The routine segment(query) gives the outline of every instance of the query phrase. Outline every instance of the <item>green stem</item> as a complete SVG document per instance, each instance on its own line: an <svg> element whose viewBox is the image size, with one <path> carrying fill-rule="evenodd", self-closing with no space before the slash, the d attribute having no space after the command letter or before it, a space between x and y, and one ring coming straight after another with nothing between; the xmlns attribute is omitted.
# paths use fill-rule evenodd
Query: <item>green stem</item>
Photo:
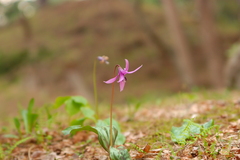
<svg viewBox="0 0 240 160"><path fill-rule="evenodd" d="M112 119L113 106L114 94L114 84L116 83L112 83L112 91L111 96L110 111L110 147L113 147L113 142L112 135L113 133L111 132L113 132L112 128L113 130ZM114 76L112 77L115 77L115 73L118 66L119 68L119 65L116 65L114 71Z"/></svg>
<svg viewBox="0 0 240 160"><path fill-rule="evenodd" d="M95 106L96 118L98 119L99 118L98 103L97 87L96 82L96 60L94 61L93 72L93 78L94 92Z"/></svg>

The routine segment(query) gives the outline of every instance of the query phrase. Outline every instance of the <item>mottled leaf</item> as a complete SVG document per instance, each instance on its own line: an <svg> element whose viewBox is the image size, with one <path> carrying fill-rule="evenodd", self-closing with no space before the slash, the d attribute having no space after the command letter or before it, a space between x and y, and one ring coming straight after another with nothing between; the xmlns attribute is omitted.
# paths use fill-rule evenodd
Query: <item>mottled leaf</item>
<svg viewBox="0 0 240 160"><path fill-rule="evenodd" d="M110 156L111 160L131 160L131 158L127 149L123 147L115 148L111 147L110 150Z"/></svg>

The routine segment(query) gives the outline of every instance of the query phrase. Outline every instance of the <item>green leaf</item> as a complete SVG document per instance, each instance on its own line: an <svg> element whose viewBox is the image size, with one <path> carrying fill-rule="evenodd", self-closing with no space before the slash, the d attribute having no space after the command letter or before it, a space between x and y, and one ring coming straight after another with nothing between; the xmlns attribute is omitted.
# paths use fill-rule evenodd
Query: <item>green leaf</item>
<svg viewBox="0 0 240 160"><path fill-rule="evenodd" d="M22 110L22 112L21 112L24 124L25 129L27 133L30 133L32 131L33 127L34 126L38 116L38 114L32 114L32 110L34 105L34 99L31 99L28 106L27 110Z"/></svg>
<svg viewBox="0 0 240 160"><path fill-rule="evenodd" d="M73 120L70 124L71 126L76 125L84 126L83 125L83 124L86 119L87 118L80 118L82 119Z"/></svg>
<svg viewBox="0 0 240 160"><path fill-rule="evenodd" d="M20 125L21 127L20 122L18 118L14 118L14 123L16 128L19 133L20 133Z"/></svg>
<svg viewBox="0 0 240 160"><path fill-rule="evenodd" d="M208 129L212 127L213 125L214 127L214 120L211 119L210 121L203 124L203 127L206 129Z"/></svg>
<svg viewBox="0 0 240 160"><path fill-rule="evenodd" d="M80 110L80 108L78 104L73 101L71 100L73 99L67 99L69 100L65 101L66 109L67 113L72 116L73 115L79 112Z"/></svg>
<svg viewBox="0 0 240 160"><path fill-rule="evenodd" d="M34 99L32 98L29 103L28 108L29 113L33 112L32 111L32 109L34 105Z"/></svg>
<svg viewBox="0 0 240 160"><path fill-rule="evenodd" d="M64 102L66 106L66 111L67 111L69 115L73 115L79 112L81 108L82 107L88 106L87 105L87 100L84 98L80 96L72 96L74 97L70 97L70 99L69 99Z"/></svg>
<svg viewBox="0 0 240 160"><path fill-rule="evenodd" d="M83 107L81 108L80 109L82 113L83 113L84 117L91 119L96 122L95 116L94 118L95 113L91 108L87 107Z"/></svg>
<svg viewBox="0 0 240 160"><path fill-rule="evenodd" d="M124 144L126 139L125 137L121 132L120 126L117 121L113 119L112 124L113 122L114 129L115 127L118 131L118 135L115 143L117 144L115 145L120 145ZM102 120L98 120L96 124L96 126L101 127L110 126L110 119L108 118L109 119Z"/></svg>
<svg viewBox="0 0 240 160"><path fill-rule="evenodd" d="M54 105L53 103L53 108L57 109L58 108L65 103L65 101L71 98L70 96L66 96L64 97L60 97L56 98Z"/></svg>
<svg viewBox="0 0 240 160"><path fill-rule="evenodd" d="M72 96L71 98L74 102L82 105L82 106L86 106L88 102L84 97L80 96Z"/></svg>
<svg viewBox="0 0 240 160"><path fill-rule="evenodd" d="M70 134L75 131L81 131L85 130L86 131L90 131L96 133L98 136L99 142L104 149L108 152L109 152L110 144L110 128L108 126L104 127L96 127L86 126L74 125L76 126L71 126L62 131L63 134L66 135ZM117 136L118 132L116 128L113 128L113 133L112 138L113 146L114 146Z"/></svg>
<svg viewBox="0 0 240 160"><path fill-rule="evenodd" d="M127 149L123 147L115 148L111 147L110 150L110 156L111 160L131 160L131 158Z"/></svg>
<svg viewBox="0 0 240 160"><path fill-rule="evenodd" d="M68 114L72 116L73 115L79 112L81 107L87 106L88 102L84 97L78 96L66 96L64 97L59 97L56 99L54 105L52 106L56 109L63 105L64 103L66 106L66 110Z"/></svg>
<svg viewBox="0 0 240 160"><path fill-rule="evenodd" d="M30 131L29 121L28 114L29 113L28 110L22 110L22 112L21 112L24 124L25 129L28 134Z"/></svg>
<svg viewBox="0 0 240 160"><path fill-rule="evenodd" d="M108 126L104 126L106 127L95 127L98 131L98 136L99 142L104 149L108 152L109 152L109 148L114 146L116 141L117 135L118 137L118 132L116 128L114 127L113 126L112 139L112 146L110 146L110 127Z"/></svg>
<svg viewBox="0 0 240 160"><path fill-rule="evenodd" d="M29 120L28 123L29 121L30 131L32 131L36 123L38 116L38 114L29 114L28 119L29 117Z"/></svg>
<svg viewBox="0 0 240 160"><path fill-rule="evenodd" d="M211 120L203 125L195 123L193 121L186 119L185 119L182 126L180 127L172 127L171 132L171 138L173 142L175 142L185 144L186 140L192 138L196 135L201 134L205 132L213 126L214 124L213 120Z"/></svg>
<svg viewBox="0 0 240 160"><path fill-rule="evenodd" d="M65 135L71 134L71 132L76 130L81 131L85 130L86 131L90 131L95 133L98 134L98 132L95 128L90 126L86 126L74 125L75 126L71 126L63 130L62 133Z"/></svg>
<svg viewBox="0 0 240 160"><path fill-rule="evenodd" d="M45 110L47 115L47 119L50 120L53 118L53 117L50 112L48 106L45 106Z"/></svg>

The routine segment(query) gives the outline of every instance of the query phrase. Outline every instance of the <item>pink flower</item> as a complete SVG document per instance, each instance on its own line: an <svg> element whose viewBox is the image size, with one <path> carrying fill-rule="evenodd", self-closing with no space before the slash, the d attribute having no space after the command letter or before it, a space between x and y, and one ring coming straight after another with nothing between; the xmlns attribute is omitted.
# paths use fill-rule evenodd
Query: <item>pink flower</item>
<svg viewBox="0 0 240 160"><path fill-rule="evenodd" d="M125 76L127 74L131 74L135 72L141 68L142 66L142 65L138 67L138 68L133 71L129 71L131 72L127 71L129 70L129 63L127 59L125 59L126 65L124 69L122 69L122 67L118 65L118 72L117 76L106 81L103 81L107 84L109 84L115 82L118 78L118 81L117 81L120 85L120 90L121 92L124 88L125 84L127 80Z"/></svg>

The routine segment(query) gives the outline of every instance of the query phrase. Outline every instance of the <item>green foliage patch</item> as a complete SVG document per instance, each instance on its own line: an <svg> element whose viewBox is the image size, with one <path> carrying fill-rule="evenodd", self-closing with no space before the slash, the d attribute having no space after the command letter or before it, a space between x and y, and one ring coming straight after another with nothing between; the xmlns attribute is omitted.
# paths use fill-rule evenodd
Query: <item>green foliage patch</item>
<svg viewBox="0 0 240 160"><path fill-rule="evenodd" d="M36 126L38 118L39 115L37 113L33 113L34 101L34 99L31 99L30 101L27 109L23 109L21 112L21 119L20 119L16 117L13 119L14 123L15 126L20 136L21 136L21 123L23 120L23 125L26 133L30 134Z"/></svg>
<svg viewBox="0 0 240 160"><path fill-rule="evenodd" d="M122 134L121 129L119 123L115 120L113 118L112 122L115 129L117 129L118 133L118 135L116 141L116 145L120 145L124 144L126 139L124 135ZM102 120L98 120L96 124L96 126L101 127L110 126L110 119L108 118L109 119Z"/></svg>
<svg viewBox="0 0 240 160"><path fill-rule="evenodd" d="M200 135L204 136L208 134L213 127L216 127L216 125L214 125L214 121L212 120L211 120L203 124L199 124L194 122L193 121L188 119L184 119L183 121L183 125L180 127L172 127L171 132L171 140L174 142L181 144L186 144L186 140L191 139L193 139L199 135Z"/></svg>
<svg viewBox="0 0 240 160"><path fill-rule="evenodd" d="M96 133L98 136L99 142L104 149L108 152L109 152L110 144L110 127L108 126L104 126L100 127L98 126L94 127L88 126L71 126L66 129L62 131L64 135L70 134L71 132L75 130L80 131L84 131L82 130L89 131ZM114 126L113 128L113 134L112 139L113 137L112 141L114 146L118 133L117 129Z"/></svg>
<svg viewBox="0 0 240 160"><path fill-rule="evenodd" d="M110 149L110 156L111 160L131 160L131 158L129 154L127 149L123 147L113 148L112 146Z"/></svg>

